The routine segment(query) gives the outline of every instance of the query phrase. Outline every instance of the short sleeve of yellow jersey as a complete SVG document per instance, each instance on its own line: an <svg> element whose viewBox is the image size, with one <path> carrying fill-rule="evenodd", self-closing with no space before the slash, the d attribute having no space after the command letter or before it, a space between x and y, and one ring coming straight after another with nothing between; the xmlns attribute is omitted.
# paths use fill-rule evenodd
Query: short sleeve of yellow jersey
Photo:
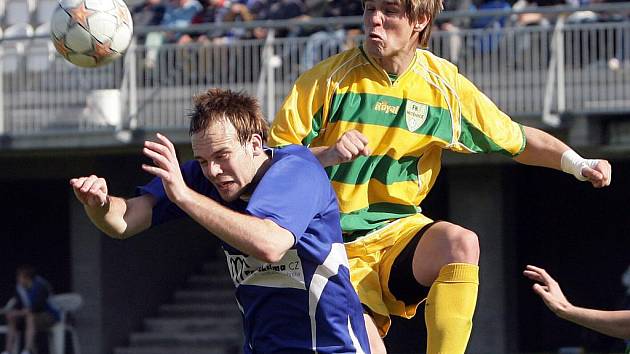
<svg viewBox="0 0 630 354"><path fill-rule="evenodd" d="M279 147L291 144L299 144L307 146L318 136L320 128L322 127L325 107L324 106L324 101L327 97L326 82L322 82L321 76L318 71L310 70L301 76L295 83L276 116L272 125L268 144L272 147Z"/></svg>
<svg viewBox="0 0 630 354"><path fill-rule="evenodd" d="M494 103L463 76L457 74L457 91L461 109L460 132L457 144L452 145L451 149L460 152L485 153L498 152L511 157L518 155L524 150L526 143L524 131L521 125L511 120L509 116L502 112Z"/></svg>

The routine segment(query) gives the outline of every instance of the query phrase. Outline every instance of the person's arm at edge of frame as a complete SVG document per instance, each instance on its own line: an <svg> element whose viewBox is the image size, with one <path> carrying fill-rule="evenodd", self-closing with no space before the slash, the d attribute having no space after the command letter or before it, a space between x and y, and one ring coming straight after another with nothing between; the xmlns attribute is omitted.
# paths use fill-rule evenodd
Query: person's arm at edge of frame
<svg viewBox="0 0 630 354"><path fill-rule="evenodd" d="M279 261L294 244L295 238L292 233L270 220L264 219L234 211L195 191L187 186L181 173L173 144L164 135L158 134L158 142L145 142L144 154L155 162L155 166L143 165L144 170L162 179L166 193L170 200L177 205L194 220L206 229L233 247L264 262L273 263Z"/></svg>
<svg viewBox="0 0 630 354"><path fill-rule="evenodd" d="M155 198L149 194L127 199L109 195L105 179L92 175L88 177L73 178L69 181L78 200L83 204L85 212L93 224L108 236L117 239L124 239L137 234L149 228L151 224L152 210L155 203Z"/></svg>
<svg viewBox="0 0 630 354"><path fill-rule="evenodd" d="M548 308L559 317L585 327L607 335L623 339L630 339L630 310L625 310L609 311L592 309L575 306L568 301L564 295L559 285L544 269L534 266L528 265L523 273L527 277L539 283L533 284L533 290L541 297Z"/></svg>
<svg viewBox="0 0 630 354"><path fill-rule="evenodd" d="M514 160L523 164L539 166L557 169L573 175L579 180L583 181L588 180L594 187L599 188L607 186L611 183L611 167L608 161L601 159L584 159L563 142L549 134L541 130L531 127L523 126L523 130L526 138L526 146L522 153L515 157Z"/></svg>

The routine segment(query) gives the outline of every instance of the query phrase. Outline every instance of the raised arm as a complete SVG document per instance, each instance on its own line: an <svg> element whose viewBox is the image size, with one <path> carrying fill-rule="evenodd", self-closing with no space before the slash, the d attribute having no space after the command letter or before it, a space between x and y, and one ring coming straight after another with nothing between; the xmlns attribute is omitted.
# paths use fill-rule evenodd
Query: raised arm
<svg viewBox="0 0 630 354"><path fill-rule="evenodd" d="M630 311L606 311L584 308L572 305L565 297L559 285L544 269L535 266L527 265L524 275L538 283L533 285L533 289L542 299L548 308L552 311L559 317L604 334L615 337L625 339L630 339Z"/></svg>
<svg viewBox="0 0 630 354"><path fill-rule="evenodd" d="M111 196L109 195L106 180L93 175L86 177L71 178L70 182L76 197L83 205L86 213L94 225L110 237L120 239L128 238L150 227L152 214L152 208L155 203L154 197L150 195L145 195L129 199Z"/></svg>
<svg viewBox="0 0 630 354"><path fill-rule="evenodd" d="M523 152L513 159L520 163L557 169L573 175L579 180L583 181L588 180L594 187L599 188L604 187L609 185L611 181L611 167L608 161L600 159L585 159L581 157L568 146L558 139L543 131L535 128L523 126L526 138L527 144Z"/></svg>
<svg viewBox="0 0 630 354"><path fill-rule="evenodd" d="M161 179L168 198L199 224L231 246L262 261L271 263L279 261L293 245L295 241L293 234L270 220L264 219L234 211L199 193L188 187L183 178L173 144L164 135L158 134L158 141L154 142L149 141L145 142L144 154L153 160L154 165L143 165L143 169Z"/></svg>

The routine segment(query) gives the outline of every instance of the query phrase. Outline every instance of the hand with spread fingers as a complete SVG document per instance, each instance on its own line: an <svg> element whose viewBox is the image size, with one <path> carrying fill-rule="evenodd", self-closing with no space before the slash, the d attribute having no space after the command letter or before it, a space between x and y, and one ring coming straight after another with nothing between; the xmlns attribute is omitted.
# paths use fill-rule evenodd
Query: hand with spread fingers
<svg viewBox="0 0 630 354"><path fill-rule="evenodd" d="M544 269L530 265L527 265L526 269L523 273L525 276L537 282L532 287L535 293L537 293L543 300L549 309L558 315L573 305L565 297L559 285Z"/></svg>
<svg viewBox="0 0 630 354"><path fill-rule="evenodd" d="M624 339L630 339L630 311L626 310L612 311L606 311L580 307L572 305L567 299L563 293L559 285L544 269L531 265L527 265L523 273L527 277L537 282L533 285L533 289L542 299L549 309L559 317L601 333L611 336Z"/></svg>
<svg viewBox="0 0 630 354"><path fill-rule="evenodd" d="M145 141L143 150L143 154L153 160L153 165L143 164L141 169L157 177L161 178L166 193L169 199L176 203L184 199L187 194L190 190L186 184L182 175L175 148L172 142L164 135L156 133L157 141Z"/></svg>

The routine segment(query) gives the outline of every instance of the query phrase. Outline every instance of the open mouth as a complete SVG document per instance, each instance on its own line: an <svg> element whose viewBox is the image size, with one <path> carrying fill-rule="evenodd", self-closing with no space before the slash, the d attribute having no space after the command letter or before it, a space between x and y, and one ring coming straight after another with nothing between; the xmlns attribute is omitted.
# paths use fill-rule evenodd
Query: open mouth
<svg viewBox="0 0 630 354"><path fill-rule="evenodd" d="M224 181L222 182L216 182L215 185L216 185L218 189L224 190L228 190L232 184L236 183L232 181Z"/></svg>

